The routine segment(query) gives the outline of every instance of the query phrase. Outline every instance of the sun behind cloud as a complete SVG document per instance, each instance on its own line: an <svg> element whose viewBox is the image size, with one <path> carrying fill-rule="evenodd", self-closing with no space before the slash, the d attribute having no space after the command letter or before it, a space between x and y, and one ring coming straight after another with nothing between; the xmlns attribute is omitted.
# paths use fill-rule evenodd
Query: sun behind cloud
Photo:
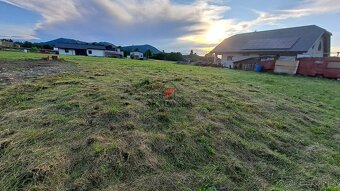
<svg viewBox="0 0 340 191"><path fill-rule="evenodd" d="M203 39L207 42L204 43L218 43L222 41L227 35L225 31L225 26L221 25L217 23L209 27L211 28L207 30L205 35L204 36L205 38Z"/></svg>

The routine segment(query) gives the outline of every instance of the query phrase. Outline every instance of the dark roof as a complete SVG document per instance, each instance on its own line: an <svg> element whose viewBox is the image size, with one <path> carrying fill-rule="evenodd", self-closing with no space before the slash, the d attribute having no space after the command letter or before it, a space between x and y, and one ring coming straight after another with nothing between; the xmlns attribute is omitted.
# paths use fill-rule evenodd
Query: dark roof
<svg viewBox="0 0 340 191"><path fill-rule="evenodd" d="M105 46L101 46L89 44L75 44L59 43L61 44L56 44L55 47L58 48L75 49L89 49L102 50L106 50L106 47Z"/></svg>
<svg viewBox="0 0 340 191"><path fill-rule="evenodd" d="M94 42L92 43L91 44L99 46L105 46L106 47L111 46L112 48L116 48L118 47L113 44L108 42Z"/></svg>
<svg viewBox="0 0 340 191"><path fill-rule="evenodd" d="M232 36L226 39L211 51L214 53L233 53L238 52L242 53L247 52L282 52L305 52L309 50L317 40L319 38L324 34L332 35L331 33L324 29L315 25L309 25L311 26L306 26L273 30L240 34Z"/></svg>

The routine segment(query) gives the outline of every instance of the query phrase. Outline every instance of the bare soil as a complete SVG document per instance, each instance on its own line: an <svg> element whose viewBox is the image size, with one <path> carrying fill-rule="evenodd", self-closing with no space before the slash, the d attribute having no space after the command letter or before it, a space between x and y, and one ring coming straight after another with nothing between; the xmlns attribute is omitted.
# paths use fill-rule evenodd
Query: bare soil
<svg viewBox="0 0 340 191"><path fill-rule="evenodd" d="M48 75L52 74L61 73L75 72L76 68L73 64L65 62L55 61L42 61L38 60L40 61L0 61L0 84L3 85L10 84L26 79L31 78Z"/></svg>

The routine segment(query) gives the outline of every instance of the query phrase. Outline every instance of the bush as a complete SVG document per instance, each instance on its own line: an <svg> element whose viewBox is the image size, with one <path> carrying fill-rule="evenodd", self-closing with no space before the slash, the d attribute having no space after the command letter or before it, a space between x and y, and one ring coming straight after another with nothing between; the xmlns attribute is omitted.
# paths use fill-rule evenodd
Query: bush
<svg viewBox="0 0 340 191"><path fill-rule="evenodd" d="M161 52L163 53L159 53L152 56L150 58L158 60L162 60L175 61L183 61L184 59L183 60L183 55L179 52L175 52L167 53Z"/></svg>
<svg viewBox="0 0 340 191"><path fill-rule="evenodd" d="M30 50L30 52L38 52L38 48L36 47L32 47Z"/></svg>

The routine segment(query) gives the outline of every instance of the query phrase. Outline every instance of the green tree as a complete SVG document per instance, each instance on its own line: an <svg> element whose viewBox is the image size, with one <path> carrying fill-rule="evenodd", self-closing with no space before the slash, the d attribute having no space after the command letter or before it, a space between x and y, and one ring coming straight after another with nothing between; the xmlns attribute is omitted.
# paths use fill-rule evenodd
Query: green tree
<svg viewBox="0 0 340 191"><path fill-rule="evenodd" d="M38 48L34 46L34 48L33 46L30 50L30 52L38 52Z"/></svg>
<svg viewBox="0 0 340 191"><path fill-rule="evenodd" d="M174 61L183 61L183 55L179 52L173 52L169 53L166 53L165 56L165 60Z"/></svg>
<svg viewBox="0 0 340 191"><path fill-rule="evenodd" d="M162 60L177 61L183 61L184 59L183 60L183 56L180 52L176 52L166 53L162 52L157 54L152 55L151 59L152 58L158 60Z"/></svg>
<svg viewBox="0 0 340 191"><path fill-rule="evenodd" d="M52 50L53 48L51 45L45 44L41 47L44 49L48 49Z"/></svg>
<svg viewBox="0 0 340 191"><path fill-rule="evenodd" d="M148 60L151 56L152 58L152 52L149 48L144 54L144 55Z"/></svg>
<svg viewBox="0 0 340 191"><path fill-rule="evenodd" d="M32 48L33 47L33 43L26 41L22 44L22 47L27 48Z"/></svg>
<svg viewBox="0 0 340 191"><path fill-rule="evenodd" d="M124 57L130 56L131 51L129 50L125 50L123 51L124 53Z"/></svg>

